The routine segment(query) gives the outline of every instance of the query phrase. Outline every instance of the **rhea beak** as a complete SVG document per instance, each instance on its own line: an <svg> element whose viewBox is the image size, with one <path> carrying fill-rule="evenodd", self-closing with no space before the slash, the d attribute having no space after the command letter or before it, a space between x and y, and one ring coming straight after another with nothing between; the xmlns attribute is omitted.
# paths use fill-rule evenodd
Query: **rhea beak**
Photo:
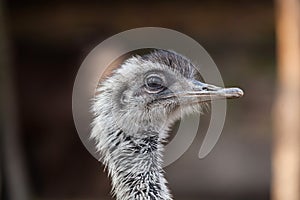
<svg viewBox="0 0 300 200"><path fill-rule="evenodd" d="M214 100L221 99L225 99L238 98L243 96L244 92L239 88L234 87L230 88L224 88L209 84L200 82L200 81L193 80L189 82L189 85L187 91L181 93L183 98L188 99L189 99L188 102L193 103L199 103Z"/></svg>
<svg viewBox="0 0 300 200"><path fill-rule="evenodd" d="M242 97L245 93L239 88L234 87L230 88L224 88L216 86L211 84L203 83L199 81L195 80L190 80L186 82L178 82L171 88L159 93L157 98L161 99L177 98L181 103L181 105L185 105L196 104L209 101L221 99L229 99Z"/></svg>

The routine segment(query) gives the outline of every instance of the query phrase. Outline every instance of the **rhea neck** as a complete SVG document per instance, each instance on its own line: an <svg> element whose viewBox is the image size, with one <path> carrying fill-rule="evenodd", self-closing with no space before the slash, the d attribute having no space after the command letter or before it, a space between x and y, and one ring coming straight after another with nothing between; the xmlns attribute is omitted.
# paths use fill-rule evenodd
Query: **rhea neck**
<svg viewBox="0 0 300 200"><path fill-rule="evenodd" d="M133 133L115 126L108 129L106 129L111 131L106 134L106 142L102 144L107 147L101 147L104 161L107 166L110 175L112 179L113 192L117 199L118 200L133 200L131 199L140 200L171 200L172 198L166 185L167 181L164 177L164 172L162 166L162 156L163 146L162 142L164 139L159 133L153 130L149 129L138 130L138 132Z"/></svg>

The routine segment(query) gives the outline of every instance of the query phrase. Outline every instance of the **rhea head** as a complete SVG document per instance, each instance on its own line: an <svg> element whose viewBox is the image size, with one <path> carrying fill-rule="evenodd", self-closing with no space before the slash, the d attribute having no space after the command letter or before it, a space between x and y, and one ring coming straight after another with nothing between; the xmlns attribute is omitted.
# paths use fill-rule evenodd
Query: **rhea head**
<svg viewBox="0 0 300 200"><path fill-rule="evenodd" d="M109 117L112 126L117 126L128 134L138 136L139 133L146 131L154 131L160 133L168 127L173 122L178 119L184 114L188 114L194 112L201 112L203 106L205 102L217 99L232 98L237 98L243 95L243 91L238 88L222 88L199 81L199 72L190 60L183 56L172 51L158 50L143 56L135 56L128 59L117 69L113 73L113 75L100 84L93 108L94 113L98 116Z"/></svg>

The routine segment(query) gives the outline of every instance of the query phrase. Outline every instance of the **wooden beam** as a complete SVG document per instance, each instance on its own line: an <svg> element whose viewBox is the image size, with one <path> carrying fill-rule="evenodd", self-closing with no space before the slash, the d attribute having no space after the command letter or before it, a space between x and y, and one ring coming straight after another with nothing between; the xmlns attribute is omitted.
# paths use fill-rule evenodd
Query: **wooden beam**
<svg viewBox="0 0 300 200"><path fill-rule="evenodd" d="M272 168L272 200L300 200L300 17L300 4L299 0L276 0L276 23L278 68L277 95L274 106L274 125L273 123L274 133L273 159Z"/></svg>

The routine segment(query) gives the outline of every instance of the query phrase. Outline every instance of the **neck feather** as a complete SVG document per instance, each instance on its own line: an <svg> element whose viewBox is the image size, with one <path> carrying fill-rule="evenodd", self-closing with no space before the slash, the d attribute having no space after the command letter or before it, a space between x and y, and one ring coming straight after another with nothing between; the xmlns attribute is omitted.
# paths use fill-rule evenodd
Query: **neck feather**
<svg viewBox="0 0 300 200"><path fill-rule="evenodd" d="M100 147L100 152L102 153L104 162L108 169L110 175L112 179L113 193L116 196L117 200L159 200L171 200L172 198L166 185L167 181L164 177L164 172L162 166L162 157L163 145L158 133L146 131L137 135L141 137L136 137L125 133L121 130L117 130L107 135L105 146Z"/></svg>

